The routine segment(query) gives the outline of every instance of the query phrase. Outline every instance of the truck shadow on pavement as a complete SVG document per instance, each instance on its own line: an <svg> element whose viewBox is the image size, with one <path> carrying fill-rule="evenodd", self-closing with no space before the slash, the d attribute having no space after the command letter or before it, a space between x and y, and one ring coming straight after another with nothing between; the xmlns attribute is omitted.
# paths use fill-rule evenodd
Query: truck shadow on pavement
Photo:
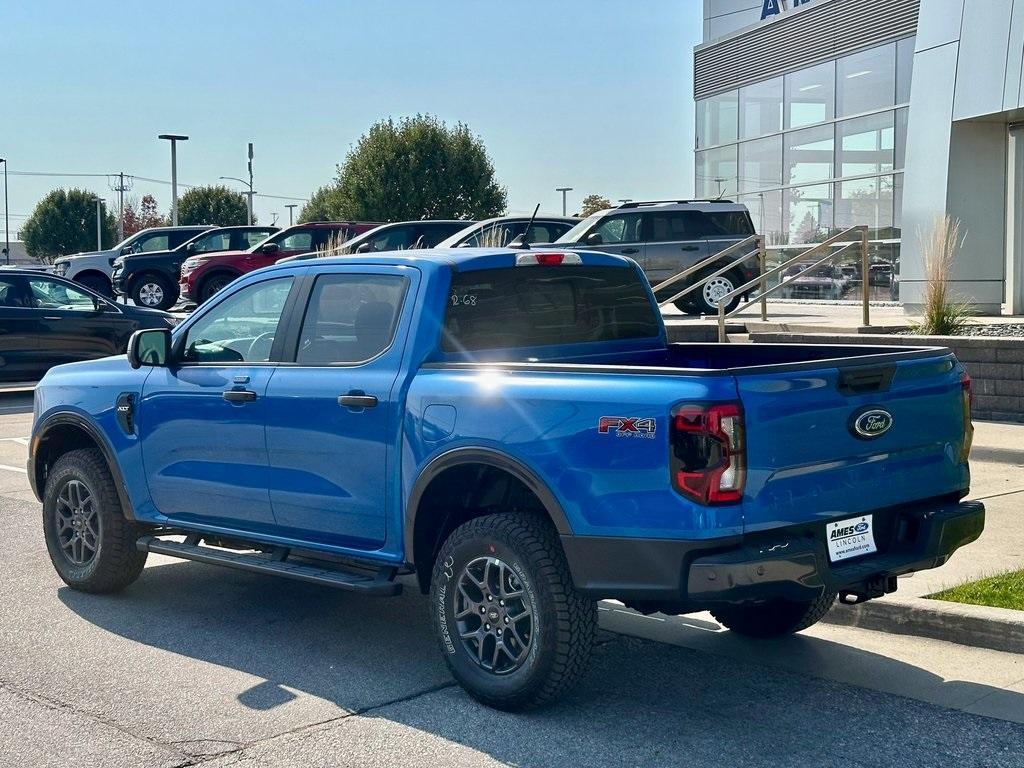
<svg viewBox="0 0 1024 768"><path fill-rule="evenodd" d="M381 764L389 764L387 749L429 749L416 740L426 739L437 758L463 749L459 764L473 763L474 752L514 765L902 765L1020 765L1024 748L1024 727L817 677L815 660L842 656L880 676L900 676L919 689L950 688L965 705L998 690L987 686L942 679L911 665L814 637L798 636L771 643L774 653L801 655L807 674L790 673L760 661L732 658L602 631L588 675L564 701L537 713L507 714L481 707L452 682L430 629L426 600L410 582L400 598L376 599L192 563L151 564L137 583L118 596L93 596L61 587L56 595L77 617L129 641L119 656L126 666L153 664L153 648L185 658L160 657L161 675L175 687L169 691L151 672L127 677L134 707L156 713L185 705L168 698L202 694L187 706L207 708L200 723L179 739L218 741L228 734L252 756L283 746L298 765L305 750L335 755L381 749ZM723 633L718 639L755 655L755 643ZM716 625L692 619L691 630L708 634ZM270 726L268 720L289 709L288 724ZM393 762L406 763L398 750Z"/></svg>

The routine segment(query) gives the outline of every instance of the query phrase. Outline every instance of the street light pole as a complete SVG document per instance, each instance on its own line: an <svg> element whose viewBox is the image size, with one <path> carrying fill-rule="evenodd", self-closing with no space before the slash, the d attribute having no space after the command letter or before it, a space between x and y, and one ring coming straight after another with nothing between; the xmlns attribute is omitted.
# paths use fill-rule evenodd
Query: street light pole
<svg viewBox="0 0 1024 768"><path fill-rule="evenodd" d="M562 193L562 212L563 216L567 216L567 212L566 193L569 191L573 191L573 188L569 187L563 187L561 188L556 188L556 192L557 191Z"/></svg>
<svg viewBox="0 0 1024 768"><path fill-rule="evenodd" d="M178 207L177 184L176 145L177 141L186 141L190 138L184 135L166 134L160 134L157 138L170 141L171 151L171 172L172 194L172 226L178 226Z"/></svg>
<svg viewBox="0 0 1024 768"><path fill-rule="evenodd" d="M253 143L249 141L247 150L248 158L248 174L249 182L248 184L250 192L248 198L248 219L247 224L252 225L253 223L253 196L252 192L253 188L253 169L252 162L254 153L253 150Z"/></svg>
<svg viewBox="0 0 1024 768"><path fill-rule="evenodd" d="M253 225L253 218L252 211L254 191L253 191L251 177L249 182L236 177L229 177L221 176L218 180L231 180L239 182L241 184L248 186L248 191L244 192L247 197L247 212L249 225Z"/></svg>
<svg viewBox="0 0 1024 768"><path fill-rule="evenodd" d="M4 251L6 264L10 265L10 238L9 219L8 196L8 185L7 162L5 158L0 158L0 163L4 163L4 215L5 237L5 247Z"/></svg>
<svg viewBox="0 0 1024 768"><path fill-rule="evenodd" d="M285 207L289 209L289 226L293 226L293 216L294 208L297 207L297 204L287 204Z"/></svg>

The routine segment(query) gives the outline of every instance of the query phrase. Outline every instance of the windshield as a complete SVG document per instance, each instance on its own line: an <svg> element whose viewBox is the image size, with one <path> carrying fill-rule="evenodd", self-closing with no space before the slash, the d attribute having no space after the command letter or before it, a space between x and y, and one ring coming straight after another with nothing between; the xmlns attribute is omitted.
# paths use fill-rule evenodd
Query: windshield
<svg viewBox="0 0 1024 768"><path fill-rule="evenodd" d="M457 273L453 276L443 334L442 350L452 352L517 348L659 337L661 327L644 285L632 269L621 267L557 266L533 266L526 268L504 268Z"/></svg>
<svg viewBox="0 0 1024 768"><path fill-rule="evenodd" d="M586 218L577 224L555 241L557 243L576 243L583 235L586 232L604 216L609 212L607 211L600 211Z"/></svg>

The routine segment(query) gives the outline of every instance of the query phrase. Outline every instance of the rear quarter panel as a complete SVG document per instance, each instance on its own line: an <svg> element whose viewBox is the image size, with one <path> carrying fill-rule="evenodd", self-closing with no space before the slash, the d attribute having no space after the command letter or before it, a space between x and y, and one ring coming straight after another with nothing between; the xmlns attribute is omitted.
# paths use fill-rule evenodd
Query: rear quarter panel
<svg viewBox="0 0 1024 768"><path fill-rule="evenodd" d="M408 392L402 456L403 497L407 502L413 484L428 462L450 450L470 447L485 448L507 455L529 468L557 498L575 535L700 539L740 534L742 527L740 504L705 508L687 501L672 489L669 472L669 415L673 405L684 400L735 400L735 383L731 376L707 376L507 371L485 368L462 370L427 367L417 373ZM655 428L650 437L612 429L602 435L598 429L601 417L652 418Z"/></svg>

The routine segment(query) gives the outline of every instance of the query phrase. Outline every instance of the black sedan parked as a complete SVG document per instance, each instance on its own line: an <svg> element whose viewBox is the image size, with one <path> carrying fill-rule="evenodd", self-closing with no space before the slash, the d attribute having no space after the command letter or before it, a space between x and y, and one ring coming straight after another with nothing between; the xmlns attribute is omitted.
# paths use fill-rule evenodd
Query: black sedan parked
<svg viewBox="0 0 1024 768"><path fill-rule="evenodd" d="M54 365L125 353L130 335L136 330L144 328L171 328L177 322L175 317L163 311L139 307L121 306L69 280L30 269L0 270L0 381L35 381Z"/></svg>
<svg viewBox="0 0 1024 768"><path fill-rule="evenodd" d="M247 250L279 230L275 226L233 226L214 229L200 234L172 250L148 252L121 256L115 260L112 281L113 290L117 295L130 297L137 306L167 309L174 305L179 297L179 280L182 263L190 256L224 251Z"/></svg>

